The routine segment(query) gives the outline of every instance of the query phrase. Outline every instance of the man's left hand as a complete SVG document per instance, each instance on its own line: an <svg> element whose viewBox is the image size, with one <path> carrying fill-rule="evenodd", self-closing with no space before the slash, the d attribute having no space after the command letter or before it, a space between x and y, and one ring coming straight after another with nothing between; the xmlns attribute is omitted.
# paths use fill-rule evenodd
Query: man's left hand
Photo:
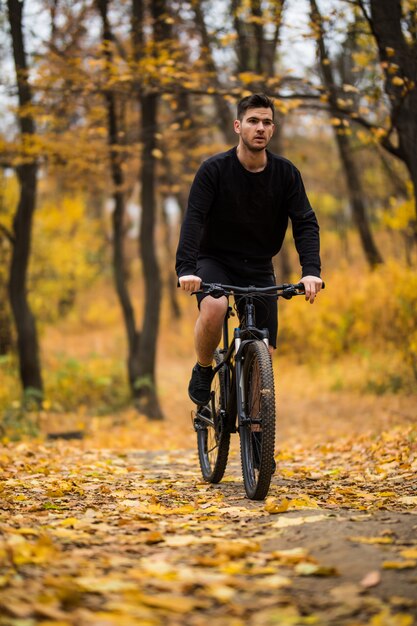
<svg viewBox="0 0 417 626"><path fill-rule="evenodd" d="M311 304L313 304L316 296L318 294L322 287L323 282L321 278L314 276L305 276L299 281L304 284L305 290L305 297L306 301L310 301Z"/></svg>

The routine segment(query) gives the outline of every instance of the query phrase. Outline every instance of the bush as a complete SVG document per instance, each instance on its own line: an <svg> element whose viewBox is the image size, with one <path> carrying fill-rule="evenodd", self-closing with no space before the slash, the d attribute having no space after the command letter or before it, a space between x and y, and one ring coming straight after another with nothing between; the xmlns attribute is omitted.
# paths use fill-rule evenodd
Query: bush
<svg viewBox="0 0 417 626"><path fill-rule="evenodd" d="M406 363L410 373L417 381L417 275L415 271L402 265L392 260L374 270L352 275L347 266L326 276L326 288L312 307L301 298L280 304L280 350L287 355L295 355L299 361L308 362L324 359L329 361L344 354L373 354L389 351L399 356Z"/></svg>

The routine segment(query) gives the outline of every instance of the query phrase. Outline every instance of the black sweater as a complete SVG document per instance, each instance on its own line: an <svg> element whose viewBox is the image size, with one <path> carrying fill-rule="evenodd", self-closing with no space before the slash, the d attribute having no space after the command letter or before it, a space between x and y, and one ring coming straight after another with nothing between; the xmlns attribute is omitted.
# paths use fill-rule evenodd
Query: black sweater
<svg viewBox="0 0 417 626"><path fill-rule="evenodd" d="M188 205L181 231L177 252L176 269L178 277L195 274L197 258L205 256L219 259L226 263L238 264L244 259L251 265L258 267L270 266L272 257L280 251L290 217L294 239L301 263L303 276L309 275L320 276L319 228L315 214L309 203L299 171L290 161L267 151L267 165L261 172L253 173L246 170L237 157L236 147L223 153L214 156L203 162L196 175L190 191Z"/></svg>

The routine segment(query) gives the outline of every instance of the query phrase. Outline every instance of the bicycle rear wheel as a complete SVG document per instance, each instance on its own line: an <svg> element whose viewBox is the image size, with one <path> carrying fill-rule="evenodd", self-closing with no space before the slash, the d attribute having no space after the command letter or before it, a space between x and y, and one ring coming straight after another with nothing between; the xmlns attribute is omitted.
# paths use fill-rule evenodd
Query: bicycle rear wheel
<svg viewBox="0 0 417 626"><path fill-rule="evenodd" d="M275 397L273 372L271 358L267 347L263 341L255 341L249 344L244 354L243 375L245 409L247 422L239 426L241 452L242 470L246 494L250 499L261 500L265 498L268 492L272 476L275 469L274 453L275 437Z"/></svg>
<svg viewBox="0 0 417 626"><path fill-rule="evenodd" d="M211 400L207 405L198 407L195 423L197 434L197 440L199 460L203 477L207 482L214 483L220 482L224 474L227 463L230 443L230 434L226 422L226 398L225 368L221 367L216 373L211 385ZM216 365L220 364L223 358L217 349L214 356Z"/></svg>

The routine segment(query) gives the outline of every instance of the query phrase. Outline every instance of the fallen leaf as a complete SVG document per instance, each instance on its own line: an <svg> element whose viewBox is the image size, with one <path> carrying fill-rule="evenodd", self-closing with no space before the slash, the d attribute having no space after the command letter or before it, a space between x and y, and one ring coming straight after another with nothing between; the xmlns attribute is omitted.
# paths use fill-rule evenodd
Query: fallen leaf
<svg viewBox="0 0 417 626"><path fill-rule="evenodd" d="M373 587L377 585L381 582L381 575L379 571L375 570L368 572L363 578L360 583L361 587L369 588Z"/></svg>
<svg viewBox="0 0 417 626"><path fill-rule="evenodd" d="M153 532L146 533L143 537L142 539L146 544L151 545L159 543L164 542L164 536L158 531L151 531Z"/></svg>
<svg viewBox="0 0 417 626"><path fill-rule="evenodd" d="M297 575L306 576L321 576L325 577L330 576L338 576L339 574L336 568L332 567L323 566L316 563L308 562L301 562L296 565L294 570Z"/></svg>
<svg viewBox="0 0 417 626"><path fill-rule="evenodd" d="M239 558L245 556L249 553L256 552L260 551L260 547L259 543L252 541L235 540L233 541L223 541L216 544L215 550L218 555L226 555L232 558Z"/></svg>
<svg viewBox="0 0 417 626"><path fill-rule="evenodd" d="M277 560L281 563L286 565L290 565L295 564L301 562L306 562L308 559L308 551L304 548L292 548L294 549L273 551L270 556L272 559Z"/></svg>
<svg viewBox="0 0 417 626"><path fill-rule="evenodd" d="M146 605L156 608L159 608L182 614L187 614L194 610L198 604L195 600L189 597L166 594L160 594L156 595L145 595L141 596L141 602Z"/></svg>
<svg viewBox="0 0 417 626"><path fill-rule="evenodd" d="M290 503L290 500L286 498L279 499L272 497L267 497L265 504L265 509L268 513L273 514L283 513L287 511Z"/></svg>
<svg viewBox="0 0 417 626"><path fill-rule="evenodd" d="M314 523L322 521L328 519L328 515L324 515L316 515L297 517L280 517L276 522L272 523L272 527L277 528L283 528L293 526L301 525L309 523Z"/></svg>
<svg viewBox="0 0 417 626"><path fill-rule="evenodd" d="M105 594L109 592L117 592L134 590L138 587L136 582L124 580L118 577L104 576L100 577L96 576L83 576L74 580L78 588L85 592L94 593Z"/></svg>
<svg viewBox="0 0 417 626"><path fill-rule="evenodd" d="M260 579L259 584L262 588L271 589L277 589L289 587L293 584L290 578L277 574L273 574L275 575L266 576Z"/></svg>
<svg viewBox="0 0 417 626"><path fill-rule="evenodd" d="M417 559L417 549L415 548L409 548L411 549L407 549L400 551L400 556L406 559L411 560Z"/></svg>
<svg viewBox="0 0 417 626"><path fill-rule="evenodd" d="M403 504L412 505L417 505L417 496L400 496L397 500Z"/></svg>
<svg viewBox="0 0 417 626"><path fill-rule="evenodd" d="M384 561L381 566L385 569L408 569L415 568L417 565L417 561L413 560L407 560L403 561Z"/></svg>
<svg viewBox="0 0 417 626"><path fill-rule="evenodd" d="M348 540L355 543L370 544L393 544L393 538L389 536L370 537L362 536L354 536L352 537L348 537Z"/></svg>

